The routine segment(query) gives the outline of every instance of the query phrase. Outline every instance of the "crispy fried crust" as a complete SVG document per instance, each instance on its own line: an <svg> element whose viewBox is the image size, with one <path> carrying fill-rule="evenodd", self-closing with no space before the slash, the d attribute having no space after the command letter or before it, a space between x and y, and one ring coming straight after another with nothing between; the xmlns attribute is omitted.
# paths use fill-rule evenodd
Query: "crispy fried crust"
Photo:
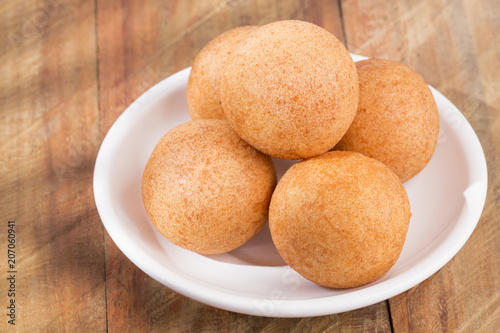
<svg viewBox="0 0 500 333"><path fill-rule="evenodd" d="M335 151L299 162L290 168L280 181L272 197L269 215L270 228L273 241L282 257L293 269L306 278L323 286L335 288L345 288L358 286L377 280L392 267L400 255L406 236L411 215L409 201L405 190L397 176L382 163L358 153Z"/></svg>
<svg viewBox="0 0 500 333"><path fill-rule="evenodd" d="M439 131L439 118L437 106L428 85L419 75L404 65L393 61L377 59L356 62L360 85L360 95L357 114L350 128L335 149L342 150L356 151L383 162L405 182L417 174L428 164L436 147Z"/></svg>
<svg viewBox="0 0 500 333"><path fill-rule="evenodd" d="M221 105L220 94L220 79L224 67L228 58L238 43L250 33L258 28L257 26L243 26L237 27L225 32L211 40L199 53L193 62L187 86L187 95L188 107L190 115L193 120L202 119L226 119Z"/></svg>
<svg viewBox="0 0 500 333"><path fill-rule="evenodd" d="M260 27L241 42L229 58L221 80L221 99L223 108L227 118L234 130L246 141L256 148L274 157L290 159L299 159L318 155L331 149L346 132L354 117L357 105L359 88L355 66L348 52L339 40L325 30L313 24L300 21L279 21Z"/></svg>
<svg viewBox="0 0 500 333"><path fill-rule="evenodd" d="M258 232L267 220L269 202L276 183L276 176L271 158L257 151L237 136L225 120L199 120L183 124L169 131L158 143L148 161L142 178L142 195L145 209L151 221L164 237L179 246L198 253L211 254L228 252L243 244Z"/></svg>

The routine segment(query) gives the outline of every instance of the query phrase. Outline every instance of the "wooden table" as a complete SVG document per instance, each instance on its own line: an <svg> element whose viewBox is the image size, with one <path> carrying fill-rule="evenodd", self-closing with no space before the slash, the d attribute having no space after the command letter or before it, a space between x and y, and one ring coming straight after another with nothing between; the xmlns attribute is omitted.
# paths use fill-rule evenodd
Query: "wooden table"
<svg viewBox="0 0 500 333"><path fill-rule="evenodd" d="M319 332L495 332L500 326L500 154L500 5L497 0L419 0L415 1L311 0L299 1L235 0L181 1L45 0L2 0L0 4L0 106L1 238L0 331L41 332L255 332ZM242 315L210 307L187 298L165 287L144 274L123 255L104 230L95 206L92 188L93 167L100 144L114 121L133 100L160 80L190 65L198 52L209 40L222 32L239 25L260 25L282 19L299 19L316 23L336 35L353 53L399 61L414 69L458 107L474 128L484 148L489 168L489 185L485 208L475 231L460 252L436 274L403 294L371 306L350 312L313 318L277 319ZM15 326L7 324L10 303L7 254L9 220L15 221L16 243Z"/></svg>

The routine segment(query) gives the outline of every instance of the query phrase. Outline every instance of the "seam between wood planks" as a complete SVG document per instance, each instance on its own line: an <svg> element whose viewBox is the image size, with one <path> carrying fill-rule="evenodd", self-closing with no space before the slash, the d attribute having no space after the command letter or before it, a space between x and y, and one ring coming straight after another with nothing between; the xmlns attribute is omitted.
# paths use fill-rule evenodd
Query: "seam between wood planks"
<svg viewBox="0 0 500 333"><path fill-rule="evenodd" d="M388 298L385 302L386 303L389 319L390 328L392 333L395 333L394 325L392 315L390 303Z"/></svg>
<svg viewBox="0 0 500 333"><path fill-rule="evenodd" d="M97 108L98 113L97 122L99 137L99 142L102 143L101 120L101 111L100 88L100 83L99 60L100 53L99 50L99 40L98 7L98 0L94 0L94 20L95 42L95 64L96 68L95 72L96 78L96 86ZM108 318L108 314L107 289L107 269L106 252L105 231L103 225L102 230L102 238L104 261L103 269L104 271L104 290L105 312L105 321L106 325L105 329L107 333L109 330Z"/></svg>
<svg viewBox="0 0 500 333"><path fill-rule="evenodd" d="M350 50L349 49L348 44L347 35L344 22L344 19L342 7L342 0L338 0L338 4L339 14L341 22L341 25L343 37L346 49Z"/></svg>

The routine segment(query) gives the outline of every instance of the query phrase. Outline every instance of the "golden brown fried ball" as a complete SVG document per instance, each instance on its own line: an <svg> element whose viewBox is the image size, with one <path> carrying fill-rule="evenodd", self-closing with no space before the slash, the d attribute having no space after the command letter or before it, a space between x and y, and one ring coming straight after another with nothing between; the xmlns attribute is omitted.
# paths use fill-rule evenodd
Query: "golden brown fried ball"
<svg viewBox="0 0 500 333"><path fill-rule="evenodd" d="M383 275L394 265L400 254L405 240L411 215L409 201L405 190L398 178L390 169L380 162L358 153L334 151L296 163L288 170L280 181L271 199L269 221L272 238L280 254L290 267L307 279L326 287L341 288L355 287L374 281Z"/></svg>
<svg viewBox="0 0 500 333"><path fill-rule="evenodd" d="M193 120L200 119L226 119L221 105L220 94L220 78L224 67L228 58L238 43L250 33L259 27L255 26L243 26L237 27L223 33L212 40L200 51L193 63L187 86L187 95L188 107L190 115Z"/></svg>
<svg viewBox="0 0 500 333"><path fill-rule="evenodd" d="M269 202L276 183L276 175L271 158L257 151L237 136L225 120L200 120L185 123L171 130L159 141L148 161L142 178L142 195L145 208L150 220L163 236L178 246L202 254L211 254L228 252L243 244L258 232L267 220Z"/></svg>
<svg viewBox="0 0 500 333"><path fill-rule="evenodd" d="M356 110L359 88L355 66L348 52L339 40L327 31L311 23L290 20L274 22L259 28L238 44L237 48L228 59L221 81L221 100L226 117L233 128L243 139L259 150L274 157L290 159L299 159L318 155L331 149L343 136L353 120Z"/></svg>
<svg viewBox="0 0 500 333"><path fill-rule="evenodd" d="M381 161L399 176L403 183L419 173L428 164L436 147L439 131L439 117L436 103L428 86L422 77L404 65L393 61L377 59L370 59L356 63L360 86L360 95L357 114L350 128L335 149L342 150L356 151Z"/></svg>

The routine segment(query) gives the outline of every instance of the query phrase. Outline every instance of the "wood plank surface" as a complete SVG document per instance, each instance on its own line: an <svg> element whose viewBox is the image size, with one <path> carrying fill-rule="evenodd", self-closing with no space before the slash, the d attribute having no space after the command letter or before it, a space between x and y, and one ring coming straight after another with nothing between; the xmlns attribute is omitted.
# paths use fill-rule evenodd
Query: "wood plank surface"
<svg viewBox="0 0 500 333"><path fill-rule="evenodd" d="M1 1L0 6L0 76L1 184L0 242L1 246L1 310L0 332L68 332L75 331L106 332L105 285L103 229L95 207L92 191L93 166L100 141L96 70L96 41L94 3L90 1L22 1ZM15 220L16 242L15 286L16 326L8 324L6 314L9 287L7 260L7 220Z"/></svg>
<svg viewBox="0 0 500 333"><path fill-rule="evenodd" d="M433 1L427 0L411 1L365 1L349 0L342 3L347 40L351 52L371 57L385 58L402 62L415 70L458 107L476 131L485 153L489 170L489 185L485 209L474 233L459 253L435 275L408 291L390 300L390 309L395 332L495 332L500 326L500 231L499 226L500 196L500 184L498 172L500 168L500 92L500 7L498 1Z"/></svg>
<svg viewBox="0 0 500 333"><path fill-rule="evenodd" d="M0 260L0 305L3 309L0 332L345 332L495 332L500 326L500 132L500 6L497 0L397 0L393 1L337 0L298 0L284 1L246 0L169 1L153 0L65 0L23 1L5 0L0 3L0 192L0 253L6 253ZM93 167L100 143L116 119L139 95L164 78L190 65L203 46L218 34L239 25L260 25L283 19L300 19L318 24L334 34L354 53L399 61L414 69L458 107L474 128L483 146L488 163L489 183L486 205L476 230L461 251L437 273L412 289L387 301L349 312L321 317L288 319L248 316L214 308L182 296L148 277L125 257L105 231L95 208L92 190ZM7 223L16 220L16 265L10 269L7 259L8 231ZM15 269L16 326L9 325L7 319L11 269Z"/></svg>

